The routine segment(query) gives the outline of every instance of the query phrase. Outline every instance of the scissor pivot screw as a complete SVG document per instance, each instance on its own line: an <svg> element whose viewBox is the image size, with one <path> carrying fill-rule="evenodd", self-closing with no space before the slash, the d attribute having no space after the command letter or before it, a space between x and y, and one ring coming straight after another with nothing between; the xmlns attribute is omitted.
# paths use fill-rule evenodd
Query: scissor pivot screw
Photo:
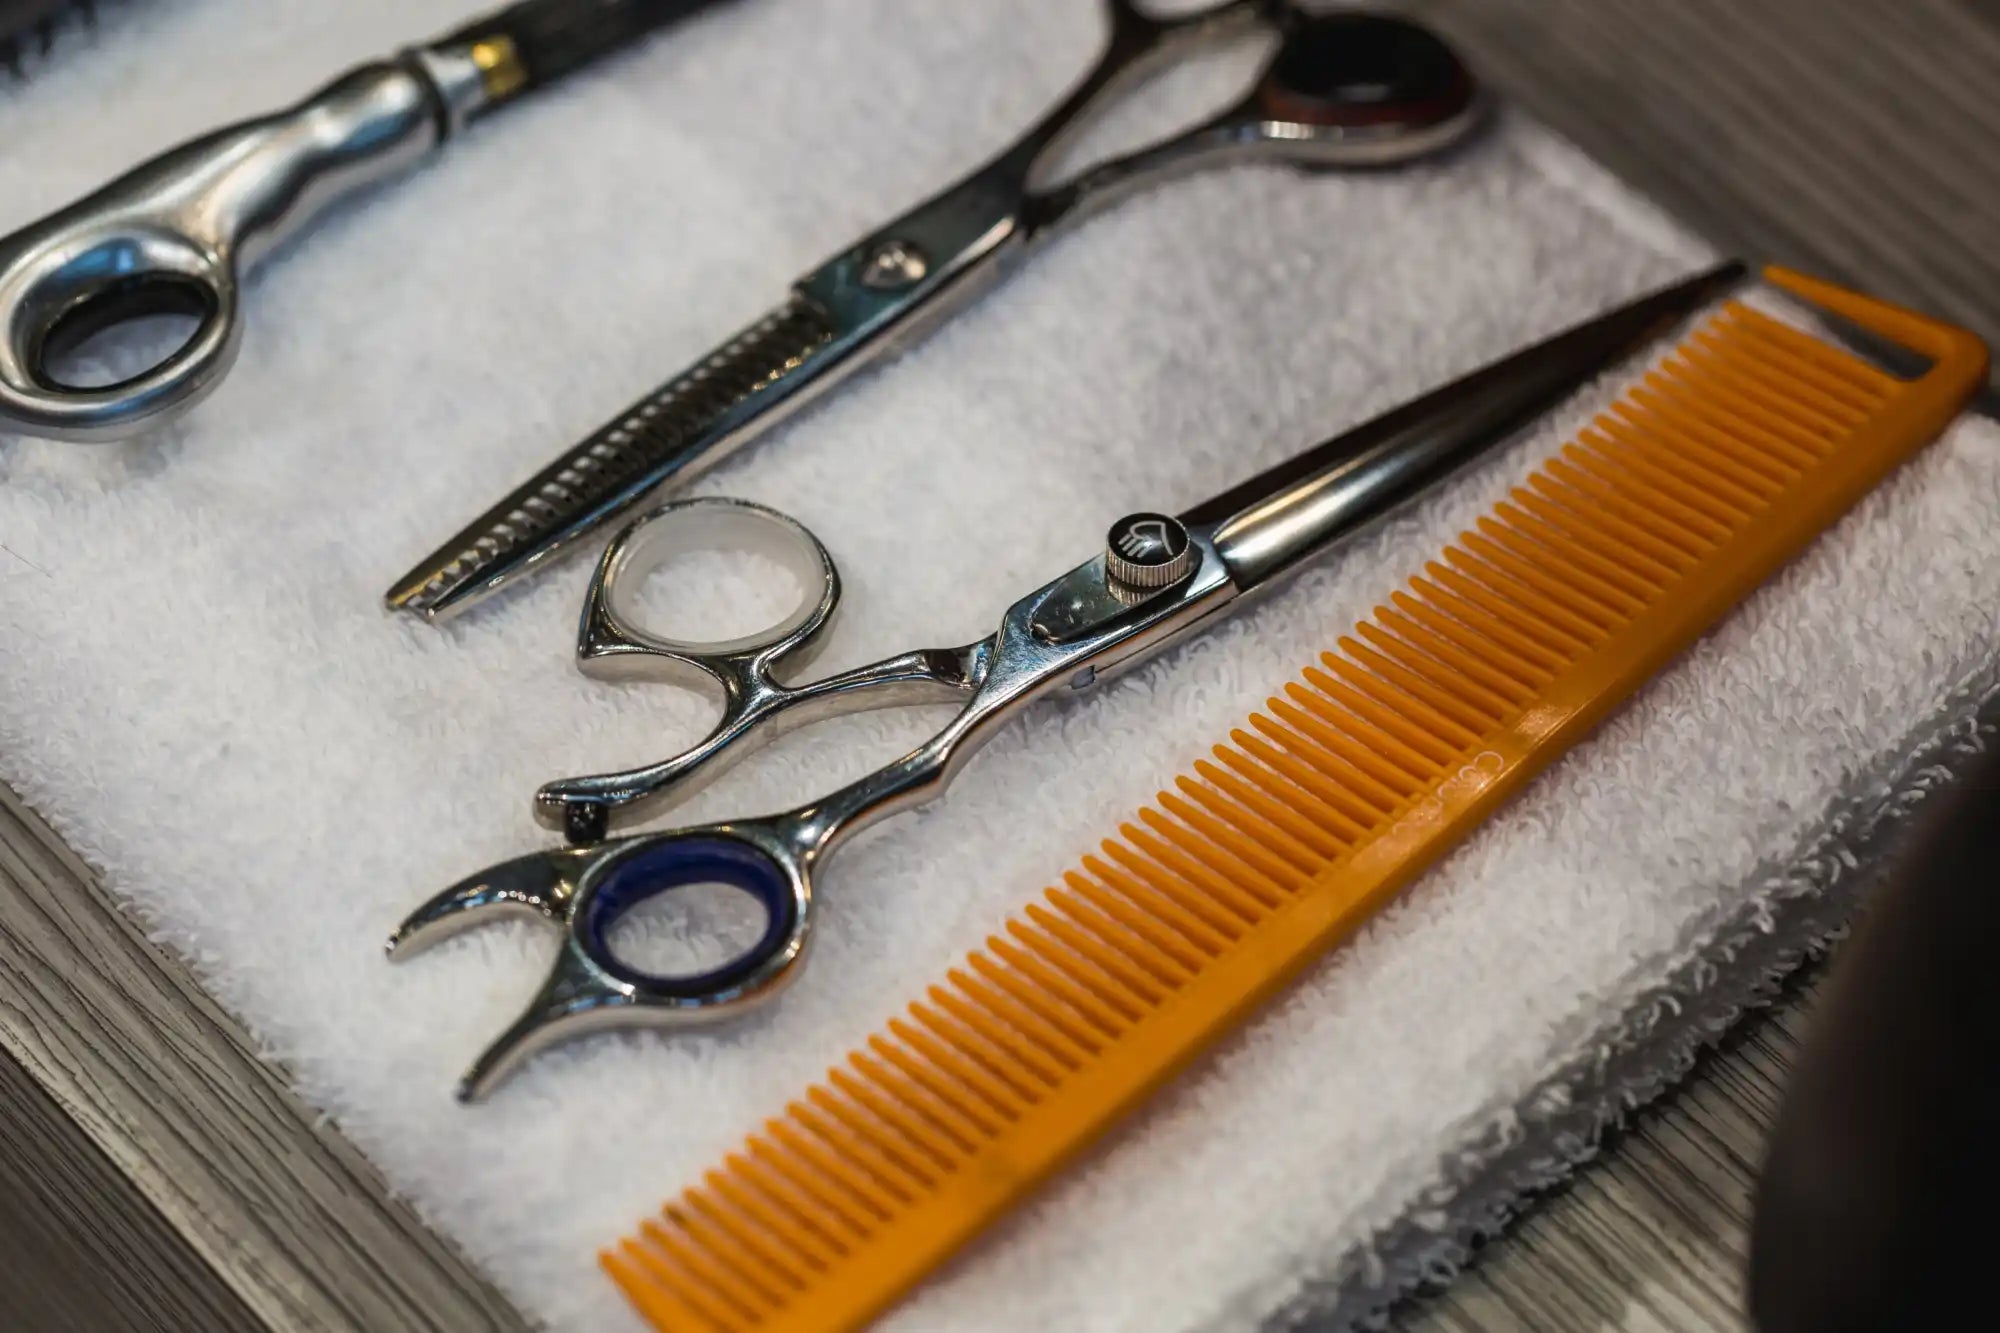
<svg viewBox="0 0 2000 1333"><path fill-rule="evenodd" d="M1107 535L1106 571L1115 591L1147 594L1179 582L1194 569L1198 554L1185 527L1175 518L1155 513L1136 513L1117 520Z"/></svg>
<svg viewBox="0 0 2000 1333"><path fill-rule="evenodd" d="M912 243L899 239L892 239L879 244L864 262L860 275L861 284L871 289L885 291L906 287L923 279L928 271L928 260L923 251Z"/></svg>

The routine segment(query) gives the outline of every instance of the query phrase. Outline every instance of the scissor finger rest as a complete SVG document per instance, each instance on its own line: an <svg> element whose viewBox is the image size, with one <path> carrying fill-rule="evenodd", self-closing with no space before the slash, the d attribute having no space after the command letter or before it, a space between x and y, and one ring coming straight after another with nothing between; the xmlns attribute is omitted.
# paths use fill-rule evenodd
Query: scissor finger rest
<svg viewBox="0 0 2000 1333"><path fill-rule="evenodd" d="M534 1052L588 1030L613 1026L717 1020L772 996L786 983L807 947L811 893L801 858L777 825L744 824L655 835L519 858L485 870L435 897L400 925L388 947L395 959L501 912L553 920L565 935L548 980L524 1012L481 1054L460 1082L459 1097L474 1100ZM764 910L765 926L752 946L718 967L687 975L654 974L620 960L611 943L617 921L657 897L702 884L724 884L748 895Z"/></svg>

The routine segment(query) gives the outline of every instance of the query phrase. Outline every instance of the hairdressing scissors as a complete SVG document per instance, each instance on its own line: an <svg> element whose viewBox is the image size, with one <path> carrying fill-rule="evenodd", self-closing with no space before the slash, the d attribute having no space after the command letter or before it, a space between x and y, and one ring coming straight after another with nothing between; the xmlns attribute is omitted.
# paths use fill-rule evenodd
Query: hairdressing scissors
<svg viewBox="0 0 2000 1333"><path fill-rule="evenodd" d="M531 1051L585 1029L612 1024L703 1022L731 1015L774 994L797 969L808 943L815 873L828 852L859 829L938 797L975 750L1020 709L1047 694L1083 689L1138 662L1474 460L1578 384L1716 295L1742 273L1734 264L1657 293L1503 360L1294 457L1178 516L1141 512L1116 522L1101 553L1015 602L992 635L963 647L914 651L801 686L777 678L803 664L839 602L835 564L807 529L772 510L730 499L670 503L632 522L608 547L586 597L577 654L587 673L704 682L723 695L723 718L710 736L687 753L641 770L554 782L537 794L538 817L565 830L572 845L499 863L443 891L403 921L388 947L398 957L498 912L524 913L556 923L564 939L548 982L523 1015L473 1064L459 1095L477 1098ZM829 795L780 814L604 840L610 829L684 795L758 740L813 720L862 709L958 700L958 713L916 750ZM764 633L722 643L685 643L643 627L631 595L649 571L681 551L747 536L791 564L810 590L797 610ZM655 976L621 961L607 943L612 922L644 901L693 884L719 882L745 891L765 909L762 937L727 965L693 976Z"/></svg>
<svg viewBox="0 0 2000 1333"><path fill-rule="evenodd" d="M1427 30L1401 19L1355 13L1309 16L1285 0L1228 0L1185 15L1154 16L1132 0L1106 0L1110 37L1096 65L1060 103L1013 145L962 181L882 227L796 283L788 300L566 452L408 572L386 595L387 604L434 620L462 610L542 565L668 485L683 485L787 413L966 305L1045 239L1150 180L1214 161L1258 155L1321 168L1378 167L1407 162L1453 143L1475 124L1478 103L1472 77L1447 46ZM1184 132L1051 185L1045 178L1070 136L1143 71L1252 29L1260 22L1281 33L1281 44L1241 101Z"/></svg>
<svg viewBox="0 0 2000 1333"><path fill-rule="evenodd" d="M80 441L114 440L132 435L195 405L225 377L241 346L240 273L336 201L407 170L474 120L704 7L714 0L520 0L426 44L356 67L290 108L213 131L144 162L85 198L9 236L0 237L0 428ZM65 383L57 366L62 357L109 328L157 315L177 315L196 321L185 342L151 367L111 385Z"/></svg>

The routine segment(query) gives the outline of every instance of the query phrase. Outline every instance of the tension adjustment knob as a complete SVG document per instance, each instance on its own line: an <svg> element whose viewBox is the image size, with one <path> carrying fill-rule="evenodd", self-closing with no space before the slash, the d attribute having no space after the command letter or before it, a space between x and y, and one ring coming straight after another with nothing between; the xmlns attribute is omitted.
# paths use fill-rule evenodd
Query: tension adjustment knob
<svg viewBox="0 0 2000 1333"><path fill-rule="evenodd" d="M1185 527L1176 518L1154 513L1137 513L1122 518L1108 531L1106 569L1114 587L1147 593L1177 583L1194 569L1199 555Z"/></svg>

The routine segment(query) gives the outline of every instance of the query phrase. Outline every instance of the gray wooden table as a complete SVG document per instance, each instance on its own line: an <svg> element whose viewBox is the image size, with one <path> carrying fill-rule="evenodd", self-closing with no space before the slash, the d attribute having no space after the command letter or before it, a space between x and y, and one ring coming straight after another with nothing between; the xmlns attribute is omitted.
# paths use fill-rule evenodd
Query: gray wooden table
<svg viewBox="0 0 2000 1333"><path fill-rule="evenodd" d="M372 1167L289 1093L284 1072L260 1060L246 1035L112 905L91 871L11 792L0 788L0 1248L0 1323L9 1329L516 1329L524 1323L476 1272L389 1197ZM1754 258L1776 258L1960 321L2000 344L2000 103L1999 0L1406 0L1450 33L1503 91L1724 248ZM1570 1186L1529 1211L1455 1283L1398 1311L1400 1327L1437 1330L1739 1329L1741 1264L1754 1169L1811 990L1807 983L1737 1035L1673 1096L1635 1119Z"/></svg>

